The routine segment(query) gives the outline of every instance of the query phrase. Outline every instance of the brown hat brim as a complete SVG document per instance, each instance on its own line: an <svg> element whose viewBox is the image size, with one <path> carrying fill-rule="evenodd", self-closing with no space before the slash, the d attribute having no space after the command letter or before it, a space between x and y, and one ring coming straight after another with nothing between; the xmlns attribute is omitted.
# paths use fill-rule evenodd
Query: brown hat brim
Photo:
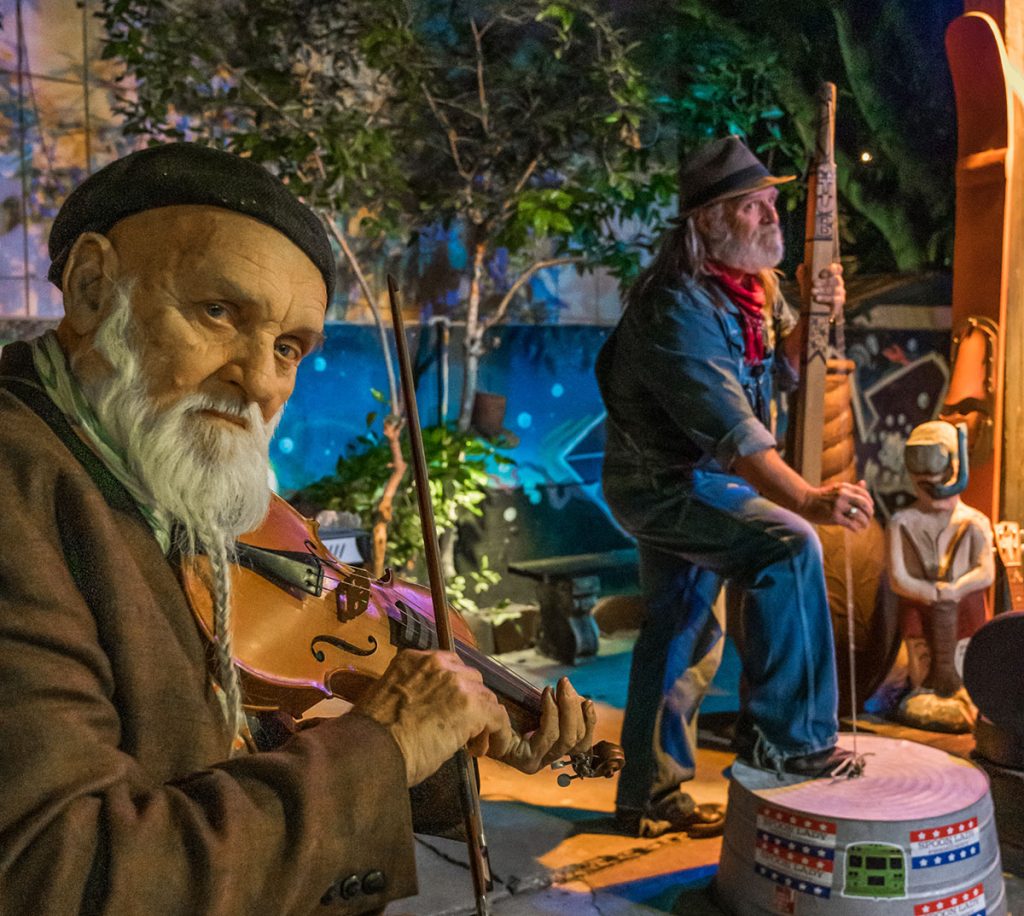
<svg viewBox="0 0 1024 916"><path fill-rule="evenodd" d="M769 175L759 177L755 180L747 184L732 188L682 212L669 221L677 225L685 221L691 215L699 210L725 200L731 199L761 190L765 188L783 184L796 180L796 176L774 176Z"/></svg>

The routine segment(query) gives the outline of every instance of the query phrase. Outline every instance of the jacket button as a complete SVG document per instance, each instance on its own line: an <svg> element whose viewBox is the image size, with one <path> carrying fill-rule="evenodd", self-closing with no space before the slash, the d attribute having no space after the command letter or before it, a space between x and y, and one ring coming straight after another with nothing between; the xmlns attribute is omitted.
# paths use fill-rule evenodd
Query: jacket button
<svg viewBox="0 0 1024 916"><path fill-rule="evenodd" d="M362 889L363 893L370 895L379 893L385 889L386 885L386 878L383 872L375 870L367 873L362 882Z"/></svg>
<svg viewBox="0 0 1024 916"><path fill-rule="evenodd" d="M358 895L361 891L361 882L358 876L351 875L345 879L341 885L341 896L345 899L350 899Z"/></svg>

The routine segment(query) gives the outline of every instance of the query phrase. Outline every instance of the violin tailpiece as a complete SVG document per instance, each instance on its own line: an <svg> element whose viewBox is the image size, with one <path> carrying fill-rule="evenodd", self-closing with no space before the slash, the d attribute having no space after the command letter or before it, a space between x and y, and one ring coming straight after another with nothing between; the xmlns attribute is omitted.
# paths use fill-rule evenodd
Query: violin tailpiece
<svg viewBox="0 0 1024 916"><path fill-rule="evenodd" d="M261 548L239 542L236 545L238 564L255 572L263 577L298 589L315 597L322 595L324 575L322 565L312 556L307 553L274 550L266 548Z"/></svg>

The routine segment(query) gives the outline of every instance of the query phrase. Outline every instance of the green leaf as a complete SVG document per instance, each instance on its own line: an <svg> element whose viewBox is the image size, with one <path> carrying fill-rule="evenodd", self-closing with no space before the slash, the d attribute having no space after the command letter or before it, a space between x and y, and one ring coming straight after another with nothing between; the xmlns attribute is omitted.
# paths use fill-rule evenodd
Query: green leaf
<svg viewBox="0 0 1024 916"><path fill-rule="evenodd" d="M568 217L560 213L555 213L550 215L549 224L550 231L563 233L567 234L573 232L573 223Z"/></svg>

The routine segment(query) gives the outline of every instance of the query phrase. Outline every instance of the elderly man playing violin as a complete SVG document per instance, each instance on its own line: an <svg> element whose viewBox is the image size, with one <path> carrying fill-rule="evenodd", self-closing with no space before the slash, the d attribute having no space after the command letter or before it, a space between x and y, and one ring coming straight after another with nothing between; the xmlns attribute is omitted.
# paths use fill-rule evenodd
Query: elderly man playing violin
<svg viewBox="0 0 1024 916"><path fill-rule="evenodd" d="M409 790L435 772L462 746L532 772L569 752L589 747L596 716L565 680L544 694L540 729L526 737L516 734L493 693L454 654L403 651L347 714L300 729L272 749L250 754L238 676L231 662L231 564L236 537L259 526L268 509L268 444L302 361L319 343L335 278L331 247L316 217L260 166L219 151L175 143L135 153L90 176L67 200L52 226L50 279L63 291L65 315L55 333L4 348L0 364L0 748L0 911L7 913L287 914L368 912L416 891ZM178 576L178 558L201 550L210 560L216 640L204 640Z"/></svg>

